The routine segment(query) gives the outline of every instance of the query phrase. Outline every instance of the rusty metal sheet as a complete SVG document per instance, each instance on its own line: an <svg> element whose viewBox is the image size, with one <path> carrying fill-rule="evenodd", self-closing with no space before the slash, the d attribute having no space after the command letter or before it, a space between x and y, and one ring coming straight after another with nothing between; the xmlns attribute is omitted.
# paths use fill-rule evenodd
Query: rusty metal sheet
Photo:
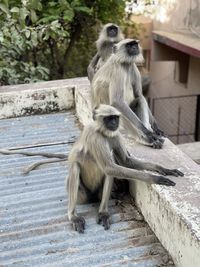
<svg viewBox="0 0 200 267"><path fill-rule="evenodd" d="M174 266L169 257L145 221L138 221L134 214L139 214L129 200L117 206L115 200L110 200L110 209L112 216L111 230L105 231L101 226L96 224L96 216L98 204L78 205L78 212L86 218L86 229L85 234L79 234L73 231L67 219L67 197L64 186L64 180L68 171L66 162L57 163L46 165L32 172L28 175L22 175L22 169L26 166L43 158L38 156L30 157L18 155L0 155L1 172L0 177L0 266L45 266L49 267L84 266L135 266L142 267L169 266ZM23 147L41 143L46 144L53 143L53 145L42 146L28 149L30 151L43 151L68 153L72 144L66 141L79 136L79 130L74 121L74 116L72 112L61 113L48 115L26 117L17 119L0 120L0 147ZM63 142L62 146L59 142Z"/></svg>

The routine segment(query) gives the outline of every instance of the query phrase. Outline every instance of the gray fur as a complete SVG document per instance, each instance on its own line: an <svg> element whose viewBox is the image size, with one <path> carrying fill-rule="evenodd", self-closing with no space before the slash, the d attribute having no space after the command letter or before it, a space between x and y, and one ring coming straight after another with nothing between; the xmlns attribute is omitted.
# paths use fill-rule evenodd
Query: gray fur
<svg viewBox="0 0 200 267"><path fill-rule="evenodd" d="M84 231L85 225L84 219L76 214L76 204L78 200L82 199L83 203L88 200L87 196L88 192L92 194L100 194L101 201L99 211L99 221L104 220L103 224L105 229L109 228L108 202L113 182L113 177L120 179L134 180L135 179L151 183L155 183L173 186L176 184L163 176L153 174L149 172L144 172L141 170L155 171L163 175L176 175L174 176L184 175L179 171L166 169L161 166L155 164L143 162L130 156L125 147L118 129L114 132L107 130L103 124L103 117L111 115L119 115L119 111L113 107L105 105L101 105L96 109L95 120L91 124L85 127L78 141L74 145L69 155L69 174L66 180L67 189L69 198L68 207L68 217L75 229L81 233ZM117 161L120 165L116 164ZM84 191L84 187L87 189Z"/></svg>
<svg viewBox="0 0 200 267"><path fill-rule="evenodd" d="M100 104L107 104L115 106L122 114L122 119L125 129L129 129L135 139L144 144L157 148L161 148L164 141L153 132L151 127L149 111L148 105L142 93L141 75L136 64L143 61L142 50L140 46L139 47L140 54L129 56L126 50L126 44L133 41L132 39L124 39L114 46L114 52L103 66L98 70L93 79L92 84L92 102L93 106L97 106ZM129 106L133 102L136 97L139 103L138 112L138 116L133 112Z"/></svg>
<svg viewBox="0 0 200 267"><path fill-rule="evenodd" d="M89 65L87 70L88 74L88 77L91 83L92 80L94 75L99 68L105 63L112 53L113 44L115 44L117 43L124 38L123 34L122 34L121 30L118 25L111 23L105 24L99 35L99 37L97 41L96 42L97 52L96 54L91 61ZM107 28L111 26L112 24L118 28L118 34L116 37L112 38L107 36Z"/></svg>

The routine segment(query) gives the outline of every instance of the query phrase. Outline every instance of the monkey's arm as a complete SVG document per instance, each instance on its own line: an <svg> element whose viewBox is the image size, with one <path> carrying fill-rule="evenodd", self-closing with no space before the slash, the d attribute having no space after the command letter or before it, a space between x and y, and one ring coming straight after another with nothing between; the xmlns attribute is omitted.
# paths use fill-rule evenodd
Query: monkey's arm
<svg viewBox="0 0 200 267"><path fill-rule="evenodd" d="M149 108L146 100L142 92L142 86L141 75L136 65L133 65L134 80L133 83L132 88L133 86L133 91L134 95L137 100L137 113L136 113L140 119L143 123L145 127L151 131L152 130L151 128L149 114Z"/></svg>
<svg viewBox="0 0 200 267"><path fill-rule="evenodd" d="M91 144L93 144L92 153L101 170L108 176L106 177L114 177L120 179L135 180L140 180L149 183L161 184L169 186L173 186L176 184L175 183L167 178L138 170L136 170L118 165L114 162L113 156L108 144L102 139L98 137L93 136L94 140L91 140Z"/></svg>
<svg viewBox="0 0 200 267"><path fill-rule="evenodd" d="M68 217L71 222L72 220L72 224L74 228L74 229L80 233L83 233L85 228L85 221L83 217L79 216L77 216L76 211L76 206L78 194L79 185L80 181L80 168L78 163L74 162L72 162L70 167L69 170L69 174L67 179L66 180L66 185L68 193Z"/></svg>
<svg viewBox="0 0 200 267"><path fill-rule="evenodd" d="M119 138L116 141L116 146L114 151L115 155L120 162L121 162L123 166L139 170L145 170L157 172L163 175L183 176L185 175L180 171L177 169L168 169L161 166L157 164L150 163L139 160L129 154L124 145L122 141L122 139L119 134Z"/></svg>
<svg viewBox="0 0 200 267"><path fill-rule="evenodd" d="M148 109L149 113L150 123L152 128L155 132L157 135L165 137L168 136L159 128L156 120L151 112L150 108Z"/></svg>
<svg viewBox="0 0 200 267"><path fill-rule="evenodd" d="M123 120L125 124L126 128L128 128L132 131L135 136L135 134L146 144L152 146L157 142L157 139L152 132L148 130L135 114L124 100L123 92L124 88L124 79L123 75L119 75L116 73L115 77L110 84L110 89L109 87L110 95L110 104L117 108L122 114Z"/></svg>
<svg viewBox="0 0 200 267"><path fill-rule="evenodd" d="M87 69L88 77L88 78L90 81L90 83L93 79L95 72L95 68L100 58L100 56L97 52L96 54L92 59Z"/></svg>
<svg viewBox="0 0 200 267"><path fill-rule="evenodd" d="M113 177L110 177L106 176L104 182L103 188L102 197L99 209L98 218L97 222L103 226L105 230L109 229L110 227L110 217L108 211L108 204L112 187L113 183Z"/></svg>

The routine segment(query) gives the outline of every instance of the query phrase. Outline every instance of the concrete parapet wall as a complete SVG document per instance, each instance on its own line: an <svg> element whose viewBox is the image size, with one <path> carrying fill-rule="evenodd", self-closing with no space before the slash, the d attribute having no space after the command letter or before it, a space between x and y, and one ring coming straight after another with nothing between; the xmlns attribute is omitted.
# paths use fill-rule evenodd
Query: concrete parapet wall
<svg viewBox="0 0 200 267"><path fill-rule="evenodd" d="M21 116L37 114L46 113L57 111L65 110L74 107L74 85L70 84L70 80L59 80L61 81L44 82L32 84L28 84L11 86L4 86L0 87L0 119L5 118L17 117Z"/></svg>

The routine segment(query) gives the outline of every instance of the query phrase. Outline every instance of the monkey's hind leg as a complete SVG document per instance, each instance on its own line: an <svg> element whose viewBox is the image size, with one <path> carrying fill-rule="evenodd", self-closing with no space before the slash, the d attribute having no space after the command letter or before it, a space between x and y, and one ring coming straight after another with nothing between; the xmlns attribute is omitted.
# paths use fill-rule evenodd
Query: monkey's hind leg
<svg viewBox="0 0 200 267"><path fill-rule="evenodd" d="M106 231L107 230L110 228L110 222L111 224L110 217L110 216L108 212L108 204L110 196L113 183L113 177L106 176L105 179L103 187L102 197L100 205L99 210L98 216L97 223L102 225Z"/></svg>
<svg viewBox="0 0 200 267"><path fill-rule="evenodd" d="M79 191L80 177L80 168L78 163L72 163L69 170L69 175L67 180L67 184L68 198L69 198L68 203L68 217L69 219L72 223L72 225L75 231L77 231L80 233L84 233L85 225L85 220L82 216L78 216L76 213L76 205L78 198L80 202L80 196L81 192Z"/></svg>

